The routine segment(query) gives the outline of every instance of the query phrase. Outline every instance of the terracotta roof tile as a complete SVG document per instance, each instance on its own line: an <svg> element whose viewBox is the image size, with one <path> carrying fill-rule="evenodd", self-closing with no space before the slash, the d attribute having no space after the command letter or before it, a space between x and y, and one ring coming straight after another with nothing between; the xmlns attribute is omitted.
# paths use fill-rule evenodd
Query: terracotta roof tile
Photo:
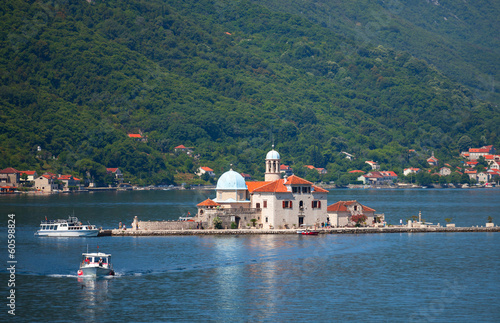
<svg viewBox="0 0 500 323"><path fill-rule="evenodd" d="M199 206L219 206L220 204L210 199L208 199L204 201L196 205Z"/></svg>
<svg viewBox="0 0 500 323"><path fill-rule="evenodd" d="M289 185L312 185L313 183L299 177L295 175L291 175L293 176L288 177L286 183L284 184Z"/></svg>
<svg viewBox="0 0 500 323"><path fill-rule="evenodd" d="M2 170L0 170L0 174L10 174L19 173L19 171L11 167L7 167L9 168L6 168Z"/></svg>

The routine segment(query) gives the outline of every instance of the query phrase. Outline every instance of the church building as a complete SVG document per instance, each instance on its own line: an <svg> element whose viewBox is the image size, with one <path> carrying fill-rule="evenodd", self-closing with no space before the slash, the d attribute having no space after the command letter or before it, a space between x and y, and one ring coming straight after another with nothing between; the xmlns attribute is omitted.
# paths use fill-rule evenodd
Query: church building
<svg viewBox="0 0 500 323"><path fill-rule="evenodd" d="M231 169L219 178L216 188L216 198L208 199L198 204L198 220L210 227L215 217L219 217L227 227L232 225L241 228L252 226L265 229L272 229L297 228L303 225L319 226L330 221L327 211L327 190L321 188L306 180L294 175L287 177L281 178L280 157L278 152L273 149L267 153L265 163L265 181L259 181L245 182L244 177Z"/></svg>

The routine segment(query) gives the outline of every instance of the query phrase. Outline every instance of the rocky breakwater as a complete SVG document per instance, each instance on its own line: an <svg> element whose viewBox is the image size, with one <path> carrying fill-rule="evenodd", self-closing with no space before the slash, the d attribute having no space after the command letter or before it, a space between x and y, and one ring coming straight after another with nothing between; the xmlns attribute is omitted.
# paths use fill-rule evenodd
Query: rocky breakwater
<svg viewBox="0 0 500 323"><path fill-rule="evenodd" d="M297 229L275 229L271 230L257 229L198 229L176 230L165 230L119 229L104 230L102 235L121 236L159 236L182 235L254 235L259 234L297 234ZM377 228L371 227L347 228L340 228L318 229L319 234L364 234L387 233L421 233L444 232L452 233L469 232L500 232L500 227L497 226L493 227L422 227L418 228L412 227L390 226L392 227L381 227Z"/></svg>

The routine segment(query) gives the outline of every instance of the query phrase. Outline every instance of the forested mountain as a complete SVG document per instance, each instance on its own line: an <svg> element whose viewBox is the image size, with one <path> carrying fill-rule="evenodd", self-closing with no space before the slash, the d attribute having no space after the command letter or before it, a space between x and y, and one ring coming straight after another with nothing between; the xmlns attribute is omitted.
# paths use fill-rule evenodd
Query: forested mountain
<svg viewBox="0 0 500 323"><path fill-rule="evenodd" d="M264 156L274 142L285 163L300 169L303 164L326 167L331 174L362 167L365 159L377 160L385 169L424 165L432 150L441 160L450 160L462 149L486 144L499 145L497 126L500 122L498 106L476 97L470 88L451 80L436 68L406 52L370 43L362 44L297 15L277 12L249 1L146 0L50 2L6 0L0 10L0 168L11 167L102 178L106 167L119 167L131 181L142 183L172 183L177 172L193 172L198 164L213 167L217 173L233 164L238 171L262 177ZM197 159L171 153L180 144L193 147ZM148 142L132 140L126 134L142 132ZM347 151L358 158L353 162L346 160L340 151ZM408 156L408 149L415 149L416 155Z"/></svg>
<svg viewBox="0 0 500 323"><path fill-rule="evenodd" d="M416 57L433 64L449 77L470 87L476 97L500 103L500 93L495 83L500 77L500 39L497 34L500 27L500 2L491 0L471 1L430 0L422 1L396 0L381 1L359 0L353 1L331 0L318 1L302 0L252 0L275 10L296 14L354 40L359 45L383 46L408 51Z"/></svg>

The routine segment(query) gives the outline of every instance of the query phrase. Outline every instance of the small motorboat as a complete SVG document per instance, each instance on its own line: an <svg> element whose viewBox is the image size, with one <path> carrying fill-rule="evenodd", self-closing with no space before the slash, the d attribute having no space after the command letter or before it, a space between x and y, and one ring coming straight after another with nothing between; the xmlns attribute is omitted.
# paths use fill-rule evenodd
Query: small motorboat
<svg viewBox="0 0 500 323"><path fill-rule="evenodd" d="M302 230L301 233L303 235L318 235L319 233L318 231L306 229L307 230Z"/></svg>
<svg viewBox="0 0 500 323"><path fill-rule="evenodd" d="M66 220L62 219L54 220L49 220L41 221L40 228L34 235L40 236L61 237L95 237L99 234L99 230L96 226L89 224L85 225L80 222L77 217L71 216Z"/></svg>
<svg viewBox="0 0 500 323"><path fill-rule="evenodd" d="M313 230L308 227L312 227L312 225L306 225L302 224L301 226L302 228L297 231L298 234L305 235L318 235L319 233L319 231Z"/></svg>
<svg viewBox="0 0 500 323"><path fill-rule="evenodd" d="M115 274L111 263L111 254L107 254L99 252L94 253L82 253L82 260L78 272L78 276L92 277L96 277L111 276Z"/></svg>

